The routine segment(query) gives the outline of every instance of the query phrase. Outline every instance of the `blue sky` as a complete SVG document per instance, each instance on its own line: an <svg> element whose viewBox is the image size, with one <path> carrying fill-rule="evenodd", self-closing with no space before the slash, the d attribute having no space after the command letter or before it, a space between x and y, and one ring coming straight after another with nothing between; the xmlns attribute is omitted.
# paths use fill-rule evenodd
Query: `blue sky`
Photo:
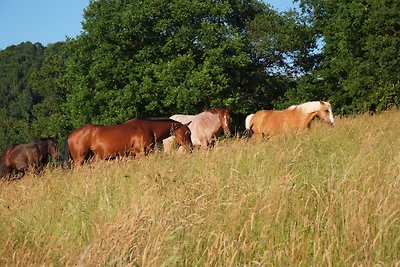
<svg viewBox="0 0 400 267"><path fill-rule="evenodd" d="M46 46L50 43L54 43L60 41L65 41L67 36L73 38L80 34L82 30L81 23L83 20L83 10L89 4L89 0L0 0L0 50L4 49L9 46L18 44L22 42L29 41L33 43L39 42ZM284 11L291 7L295 7L291 0L266 0L264 1L279 11Z"/></svg>

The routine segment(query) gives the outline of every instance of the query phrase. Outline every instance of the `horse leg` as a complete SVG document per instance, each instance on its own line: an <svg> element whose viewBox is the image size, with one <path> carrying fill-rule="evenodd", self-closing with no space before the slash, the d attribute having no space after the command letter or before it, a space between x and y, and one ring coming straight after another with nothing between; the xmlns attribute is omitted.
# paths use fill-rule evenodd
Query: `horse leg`
<svg viewBox="0 0 400 267"><path fill-rule="evenodd" d="M169 154L170 152L171 154L172 150L174 144L175 138L172 136L163 140L163 144L165 153Z"/></svg>
<svg viewBox="0 0 400 267"><path fill-rule="evenodd" d="M137 147L132 150L131 150L130 154L132 154L135 159L141 159L143 156L148 154L148 150L147 152L145 148L139 148Z"/></svg>
<svg viewBox="0 0 400 267"><path fill-rule="evenodd" d="M7 166L8 167L4 167L4 179L6 180L10 180L11 172L12 172L12 168L11 168Z"/></svg>
<svg viewBox="0 0 400 267"><path fill-rule="evenodd" d="M184 147L182 146L181 145L178 149L178 153L180 154L184 154L186 151Z"/></svg>
<svg viewBox="0 0 400 267"><path fill-rule="evenodd" d="M17 174L15 178L11 180L18 180L22 178L25 174L25 171L24 170L20 171L17 170Z"/></svg>
<svg viewBox="0 0 400 267"><path fill-rule="evenodd" d="M35 173L34 171L35 175L39 176L42 171L44 167L44 164L40 163L35 167Z"/></svg>
<svg viewBox="0 0 400 267"><path fill-rule="evenodd" d="M28 170L29 166L26 162L22 161L16 161L15 164L15 169L17 173L17 175L16 179L20 179L24 176L26 171Z"/></svg>
<svg viewBox="0 0 400 267"><path fill-rule="evenodd" d="M215 135L213 135L210 140L209 139L208 146L209 148L213 148L214 147L217 140L217 136Z"/></svg>
<svg viewBox="0 0 400 267"><path fill-rule="evenodd" d="M86 154L88 153L84 152L79 151L79 152L71 154L71 157L74 163L75 167L78 167L83 165L86 159Z"/></svg>
<svg viewBox="0 0 400 267"><path fill-rule="evenodd" d="M263 133L257 132L258 133L254 133L254 137L257 139L259 139L263 137L265 135Z"/></svg>
<svg viewBox="0 0 400 267"><path fill-rule="evenodd" d="M208 150L209 146L209 142L205 139L207 138L202 138L200 141L200 145L201 149L205 151L206 150Z"/></svg>

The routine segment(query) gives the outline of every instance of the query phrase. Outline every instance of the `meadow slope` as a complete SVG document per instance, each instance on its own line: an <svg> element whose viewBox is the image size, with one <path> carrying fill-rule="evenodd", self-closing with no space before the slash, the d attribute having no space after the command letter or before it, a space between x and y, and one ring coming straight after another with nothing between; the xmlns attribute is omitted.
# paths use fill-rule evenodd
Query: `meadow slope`
<svg viewBox="0 0 400 267"><path fill-rule="evenodd" d="M7 266L262 266L329 266L376 265L395 266L400 264L400 111L390 111L375 115L362 115L352 118L336 118L336 125L333 129L317 121L313 122L311 130L294 135L284 135L265 140L226 139L218 142L214 149L207 151L195 151L192 155L175 153L168 155L158 152L140 160L128 159L107 162L102 161L69 171L48 168L39 178L28 173L20 182L0 182L0 266Z"/></svg>

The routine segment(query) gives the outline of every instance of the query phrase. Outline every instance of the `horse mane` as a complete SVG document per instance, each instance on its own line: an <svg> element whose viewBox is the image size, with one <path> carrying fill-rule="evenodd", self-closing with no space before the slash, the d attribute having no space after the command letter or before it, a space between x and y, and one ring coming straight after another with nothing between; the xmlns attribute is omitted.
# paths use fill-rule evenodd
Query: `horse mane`
<svg viewBox="0 0 400 267"><path fill-rule="evenodd" d="M51 141L56 142L54 143L58 143L57 139L54 137L42 137L37 139L33 142L36 143L44 143L50 140Z"/></svg>
<svg viewBox="0 0 400 267"><path fill-rule="evenodd" d="M297 105L293 105L288 108L288 110L292 110L296 108L300 110L305 113L311 113L319 110L321 106L321 102L319 101L312 101ZM324 102L322 103L327 104L329 104L330 103Z"/></svg>
<svg viewBox="0 0 400 267"><path fill-rule="evenodd" d="M136 119L149 121L166 122L170 122L175 121L171 119L166 117L144 117L146 118L142 117L136 117L131 119Z"/></svg>
<svg viewBox="0 0 400 267"><path fill-rule="evenodd" d="M203 109L203 112L207 112L214 113L221 111L226 111L231 112L230 108L228 107L219 107L221 108L217 108L209 109L207 108Z"/></svg>

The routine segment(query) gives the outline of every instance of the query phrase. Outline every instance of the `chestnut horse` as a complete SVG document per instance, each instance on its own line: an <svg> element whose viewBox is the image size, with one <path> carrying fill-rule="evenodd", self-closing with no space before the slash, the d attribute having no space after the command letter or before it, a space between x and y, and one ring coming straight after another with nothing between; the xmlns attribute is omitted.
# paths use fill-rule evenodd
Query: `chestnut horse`
<svg viewBox="0 0 400 267"><path fill-rule="evenodd" d="M216 139L220 135L223 129L225 135L230 135L230 114L229 110L224 108L214 109L205 111L196 115L183 115L179 114L171 116L170 118L179 122L184 123L191 121L189 128L191 131L191 138L194 146L199 146L205 149L213 145ZM164 148L166 152L170 151L173 144L173 137L163 140Z"/></svg>
<svg viewBox="0 0 400 267"><path fill-rule="evenodd" d="M102 159L112 159L121 156L127 156L131 155L135 157L141 154L147 155L150 151L154 149L155 144L158 140L162 140L172 135L176 136L176 140L187 150L191 152L192 144L190 137L191 133L188 127L189 123L185 124L169 119L142 119L134 118L121 124L108 126L86 125L71 132L65 142L62 163L70 168L70 161L72 160L76 166L82 165L90 154Z"/></svg>
<svg viewBox="0 0 400 267"><path fill-rule="evenodd" d="M298 131L305 128L310 128L312 121L316 115L326 122L333 126L334 122L331 105L329 102L319 101L313 101L298 105L294 105L284 110L261 110L253 114L248 115L245 122L246 130L250 135L254 133L255 137L259 137L265 135L268 137L284 132L291 131Z"/></svg>
<svg viewBox="0 0 400 267"><path fill-rule="evenodd" d="M31 167L34 169L34 173L38 176L48 162L48 156L51 155L54 159L58 158L57 147L59 142L53 137L48 138L42 138L33 143L27 144L12 144L6 147L2 155L0 165L0 176L9 179L14 170L17 174L16 179L22 178L27 170Z"/></svg>

